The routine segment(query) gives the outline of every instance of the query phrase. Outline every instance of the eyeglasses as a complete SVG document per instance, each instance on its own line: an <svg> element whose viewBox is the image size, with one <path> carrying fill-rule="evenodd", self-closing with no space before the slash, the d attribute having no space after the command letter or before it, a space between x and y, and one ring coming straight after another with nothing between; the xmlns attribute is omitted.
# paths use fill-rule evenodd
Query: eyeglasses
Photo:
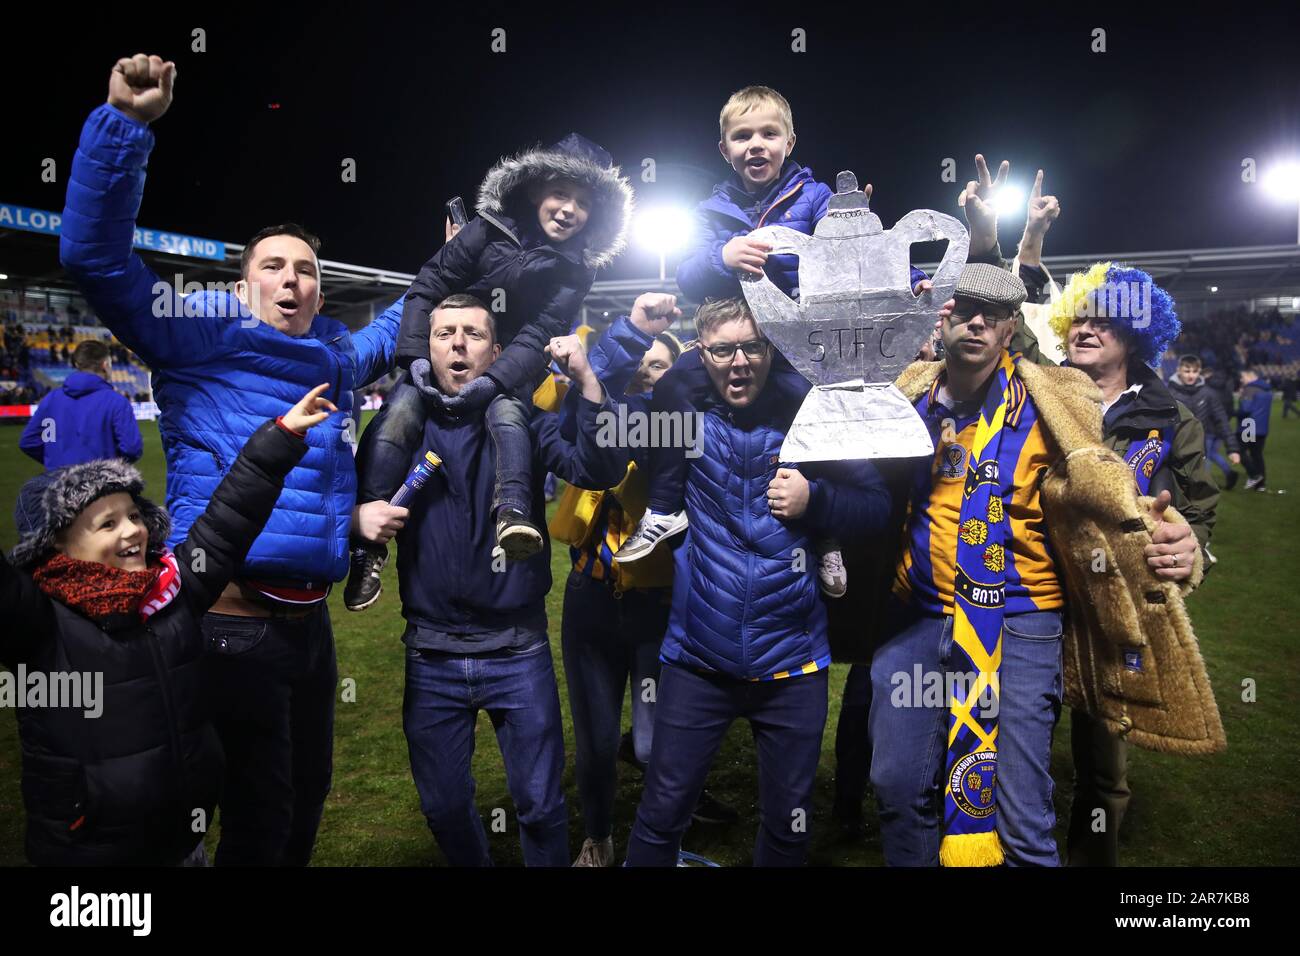
<svg viewBox="0 0 1300 956"><path fill-rule="evenodd" d="M1000 310L994 311L989 307L981 303L973 301L962 301L957 303L949 317L949 321L953 326L965 324L971 320L976 314L982 315L984 324L991 328L995 328L1003 322L1011 318L1011 313Z"/></svg>
<svg viewBox="0 0 1300 956"><path fill-rule="evenodd" d="M733 361L737 349L743 350L746 358L756 360L762 358L767 352L770 343L765 339L753 339L740 343L721 343L710 346L701 345L701 349L709 355L713 361L721 364Z"/></svg>

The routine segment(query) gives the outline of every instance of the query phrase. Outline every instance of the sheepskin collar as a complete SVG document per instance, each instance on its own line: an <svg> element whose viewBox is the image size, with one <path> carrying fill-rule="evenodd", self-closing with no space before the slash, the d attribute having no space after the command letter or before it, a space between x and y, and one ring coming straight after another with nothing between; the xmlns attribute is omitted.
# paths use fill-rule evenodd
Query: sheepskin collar
<svg viewBox="0 0 1300 956"><path fill-rule="evenodd" d="M1016 370L1034 403L1040 418L1064 455L1081 448L1101 445L1101 392L1087 376L1078 369L1053 366L1041 366L1025 360L1016 362ZM894 383L912 403L918 400L946 368L946 361L932 362L919 361L909 365Z"/></svg>
<svg viewBox="0 0 1300 956"><path fill-rule="evenodd" d="M624 249L633 206L633 188L617 166L604 166L591 155L552 147L533 149L498 161L488 172L480 186L476 208L484 217L509 215L512 207L519 205L530 185L560 178L571 179L591 189L594 196L593 208L583 234L571 241L585 240L583 262L588 268L597 269L607 265Z"/></svg>

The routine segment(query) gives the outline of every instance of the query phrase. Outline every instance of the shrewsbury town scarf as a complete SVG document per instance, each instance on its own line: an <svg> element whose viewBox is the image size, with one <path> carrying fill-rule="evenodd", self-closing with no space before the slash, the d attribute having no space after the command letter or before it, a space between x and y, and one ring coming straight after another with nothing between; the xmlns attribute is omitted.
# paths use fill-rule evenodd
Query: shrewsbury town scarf
<svg viewBox="0 0 1300 956"><path fill-rule="evenodd" d="M1132 470L1141 495L1148 495L1152 477L1161 466L1170 453L1171 443L1169 434L1162 434L1161 430L1152 429L1147 437L1135 439L1130 446L1124 459ZM1165 431L1172 432L1172 428Z"/></svg>
<svg viewBox="0 0 1300 956"><path fill-rule="evenodd" d="M968 464L959 519L954 596L952 671L978 675L974 682L952 682L940 861L943 866L994 866L1003 862L1003 852L996 832L997 714L1005 593L1006 545L1008 529L1001 491L1003 472L1009 482L1016 463L999 461L1004 426L1014 426L1026 397L1012 359L1005 351L984 399ZM992 706L976 708L982 694Z"/></svg>

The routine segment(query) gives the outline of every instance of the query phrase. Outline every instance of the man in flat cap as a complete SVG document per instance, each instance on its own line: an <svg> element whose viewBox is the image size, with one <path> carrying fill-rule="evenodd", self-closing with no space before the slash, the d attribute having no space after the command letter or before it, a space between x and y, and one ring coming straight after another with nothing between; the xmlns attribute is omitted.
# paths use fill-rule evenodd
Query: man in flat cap
<svg viewBox="0 0 1300 956"><path fill-rule="evenodd" d="M1011 356L1007 349L1026 290L1020 279L995 265L968 264L939 316L946 362L915 362L896 382L928 426L935 446L934 458L917 459L907 484L907 512L880 640L871 665L870 735L874 746L870 777L879 803L883 851L889 865L1057 865L1049 759L1062 694L1061 657L1065 588L1058 574L1040 502L1040 479L1065 450L1099 442L1099 416L1093 388L1077 370L1036 367Z"/></svg>

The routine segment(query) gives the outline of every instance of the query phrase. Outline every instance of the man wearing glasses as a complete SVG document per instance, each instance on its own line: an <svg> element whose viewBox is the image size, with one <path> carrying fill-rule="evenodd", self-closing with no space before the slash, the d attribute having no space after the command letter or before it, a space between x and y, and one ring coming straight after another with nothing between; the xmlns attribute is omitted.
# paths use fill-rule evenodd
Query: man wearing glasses
<svg viewBox="0 0 1300 956"><path fill-rule="evenodd" d="M742 300L707 301L696 315L702 362L712 386L704 407L699 457L688 460L685 501L689 530L674 552L674 581L670 624L662 647L653 739L643 794L629 842L627 865L676 866L683 835L712 763L733 720L749 720L758 755L760 827L752 862L759 866L803 864L810 836L813 786L827 712L827 680L830 657L826 610L819 592L814 541L823 536L865 534L883 530L889 516L889 495L870 462L817 463L801 469L781 465L779 452L802 399L768 383L774 352Z"/></svg>

